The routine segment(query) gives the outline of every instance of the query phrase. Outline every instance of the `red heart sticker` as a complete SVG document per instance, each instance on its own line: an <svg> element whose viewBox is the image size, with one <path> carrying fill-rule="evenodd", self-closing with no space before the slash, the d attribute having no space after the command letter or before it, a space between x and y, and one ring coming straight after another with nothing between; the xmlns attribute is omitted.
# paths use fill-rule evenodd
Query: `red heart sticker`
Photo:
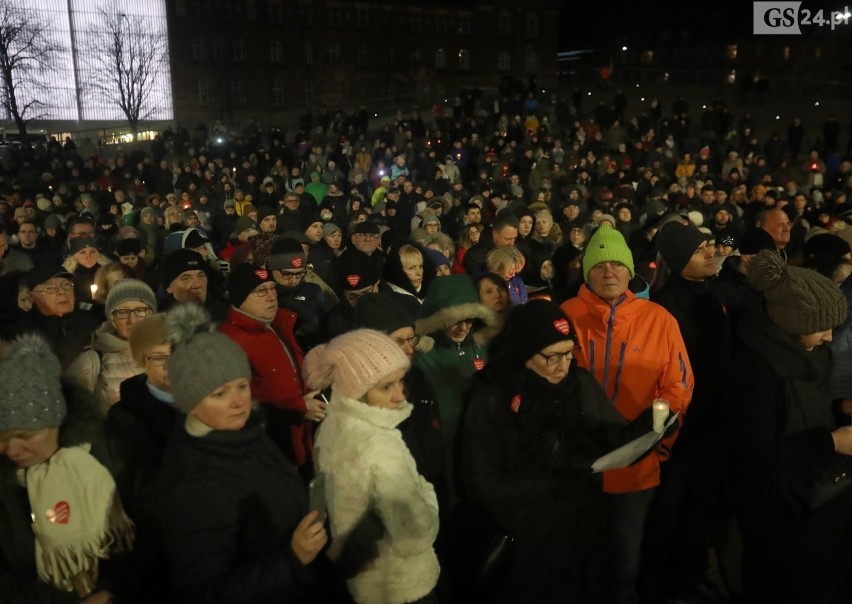
<svg viewBox="0 0 852 604"><path fill-rule="evenodd" d="M517 393L511 400L510 406L511 412L518 413L521 402L521 396Z"/></svg>
<svg viewBox="0 0 852 604"><path fill-rule="evenodd" d="M554 325L555 329L561 333L566 336L570 335L570 327L568 322L565 318L561 318L554 321Z"/></svg>
<svg viewBox="0 0 852 604"><path fill-rule="evenodd" d="M65 501L60 501L45 512L47 519L51 522L57 524L68 524L70 517L70 505Z"/></svg>
<svg viewBox="0 0 852 604"><path fill-rule="evenodd" d="M302 265L302 260L301 256L295 256L291 261L291 265L295 268L300 268Z"/></svg>
<svg viewBox="0 0 852 604"><path fill-rule="evenodd" d="M360 275L355 274L351 274L346 276L346 280L352 288L355 288L358 284L359 283L361 278Z"/></svg>
<svg viewBox="0 0 852 604"><path fill-rule="evenodd" d="M268 280L268 274L267 270L263 269L256 269L255 271L255 275L259 278L264 280Z"/></svg>
<svg viewBox="0 0 852 604"><path fill-rule="evenodd" d="M475 358L473 362L474 368L478 371L482 370L485 366L485 360L481 358Z"/></svg>

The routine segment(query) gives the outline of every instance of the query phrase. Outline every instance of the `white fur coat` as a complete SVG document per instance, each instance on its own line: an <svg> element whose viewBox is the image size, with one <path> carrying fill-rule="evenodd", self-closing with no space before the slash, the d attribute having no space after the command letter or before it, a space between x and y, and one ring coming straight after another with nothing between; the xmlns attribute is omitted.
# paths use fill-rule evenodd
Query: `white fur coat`
<svg viewBox="0 0 852 604"><path fill-rule="evenodd" d="M377 408L356 400L343 398L334 390L327 415L319 431L314 452L318 470L325 473L327 496L332 540L344 539L370 507L377 512L385 527L385 534L378 544L379 555L372 567L348 581L348 588L356 602L374 604L401 604L414 601L429 594L436 585L440 570L433 546L438 530L438 506L434 488L417 472L415 462L396 427L411 414L411 404L405 403L397 410Z"/></svg>

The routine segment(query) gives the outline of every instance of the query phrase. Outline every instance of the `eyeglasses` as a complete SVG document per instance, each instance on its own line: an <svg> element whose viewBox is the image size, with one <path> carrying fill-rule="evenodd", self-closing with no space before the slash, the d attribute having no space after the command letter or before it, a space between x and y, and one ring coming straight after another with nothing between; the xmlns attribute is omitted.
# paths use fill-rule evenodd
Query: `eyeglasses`
<svg viewBox="0 0 852 604"><path fill-rule="evenodd" d="M554 366L558 364L564 360L570 362L574 357L574 348L571 350L564 353L557 353L548 355L538 352L537 354L544 358L547 365L550 366Z"/></svg>
<svg viewBox="0 0 852 604"><path fill-rule="evenodd" d="M275 293L276 289L274 285L271 285L266 287L260 287L252 291L251 294L259 298L263 298L267 297L271 293Z"/></svg>
<svg viewBox="0 0 852 604"><path fill-rule="evenodd" d="M165 364L169 358L171 354L153 354L145 357L145 359L153 365L157 366L161 366Z"/></svg>
<svg viewBox="0 0 852 604"><path fill-rule="evenodd" d="M415 335L407 338L395 338L394 340L400 347L408 345L413 346L411 347L417 346L420 340L420 336Z"/></svg>
<svg viewBox="0 0 852 604"><path fill-rule="evenodd" d="M295 272L286 272L282 269L278 269L277 271L280 277L286 280L294 280L303 278L307 274L307 269L303 269L299 271Z"/></svg>
<svg viewBox="0 0 852 604"><path fill-rule="evenodd" d="M112 311L112 316L118 319L125 320L129 318L131 314L135 315L138 318L145 318L152 314L152 309L146 306L133 309L117 309Z"/></svg>
<svg viewBox="0 0 852 604"><path fill-rule="evenodd" d="M32 290L36 293L44 294L49 295L57 295L60 291L67 292L73 289L74 285L70 282L63 282L62 284L45 286L45 287L39 290Z"/></svg>
<svg viewBox="0 0 852 604"><path fill-rule="evenodd" d="M477 319L473 318L465 318L452 325L451 327L455 328L460 327L464 324L468 325L472 325L475 321Z"/></svg>

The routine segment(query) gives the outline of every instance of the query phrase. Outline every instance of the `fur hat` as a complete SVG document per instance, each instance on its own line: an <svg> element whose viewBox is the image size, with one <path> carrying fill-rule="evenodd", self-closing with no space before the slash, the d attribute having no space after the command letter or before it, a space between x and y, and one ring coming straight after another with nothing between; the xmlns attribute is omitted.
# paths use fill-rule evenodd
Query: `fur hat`
<svg viewBox="0 0 852 604"><path fill-rule="evenodd" d="M777 250L771 235L764 230L758 227L752 227L744 232L739 243L739 250L741 254L748 255L756 254L762 250Z"/></svg>
<svg viewBox="0 0 852 604"><path fill-rule="evenodd" d="M481 303L476 289L467 275L450 275L435 279L431 284L420 310L420 316L416 322L416 332L420 335L431 334L448 328L462 320L470 318L482 320L487 326L496 326L499 322L497 315Z"/></svg>
<svg viewBox="0 0 852 604"><path fill-rule="evenodd" d="M312 389L322 389L332 385L336 391L348 398L359 399L384 378L400 370L407 370L410 365L408 358L399 346L386 335L378 331L367 329L358 329L343 334L333 339L327 344L316 346L304 358L303 373L307 386Z"/></svg>
<svg viewBox="0 0 852 604"><path fill-rule="evenodd" d="M130 351L136 364L141 367L144 366L145 358L150 352L155 347L168 342L168 335L165 329L165 314L161 313L147 317L138 323L133 329L129 338Z"/></svg>
<svg viewBox="0 0 852 604"><path fill-rule="evenodd" d="M61 387L60 378L61 370L59 361L43 337L34 333L20 336L0 349L0 391L3 395L0 399L0 431L16 429L29 430L37 430L45 428L58 428L64 420L67 410Z"/></svg>
<svg viewBox="0 0 852 604"><path fill-rule="evenodd" d="M679 275L689 262L692 256L701 244L708 240L707 236L694 226L685 226L678 223L671 223L659 231L655 239L658 250L672 272Z"/></svg>
<svg viewBox="0 0 852 604"><path fill-rule="evenodd" d="M610 261L622 262L629 270L631 279L635 273L633 256L622 234L615 228L603 227L597 229L586 246L582 264L584 280L588 283L588 276L591 268L600 263Z"/></svg>
<svg viewBox="0 0 852 604"><path fill-rule="evenodd" d="M109 319L113 310L119 305L127 301L133 300L137 300L146 304L151 308L153 312L157 312L157 302L154 293L146 283L140 280L127 278L119 281L109 290L105 303L105 314Z"/></svg>
<svg viewBox="0 0 852 604"><path fill-rule="evenodd" d="M831 329L843 323L847 317L848 307L845 297L838 287L829 279L810 269L788 266L776 251L763 250L752 259L748 266L747 280L753 288L763 293L766 301L766 311L771 320L785 332L791 335L806 335Z"/></svg>
<svg viewBox="0 0 852 604"><path fill-rule="evenodd" d="M121 239L116 243L115 252L117 256L138 255L142 253L142 243L138 238L132 237L126 237L128 238Z"/></svg>
<svg viewBox="0 0 852 604"><path fill-rule="evenodd" d="M202 307L192 303L185 303L176 306L165 315L165 329L173 349L168 361L168 373L176 407L187 414L207 396L222 385L239 378L251 379L251 370L245 353L235 342L223 334L216 332L208 314Z"/></svg>

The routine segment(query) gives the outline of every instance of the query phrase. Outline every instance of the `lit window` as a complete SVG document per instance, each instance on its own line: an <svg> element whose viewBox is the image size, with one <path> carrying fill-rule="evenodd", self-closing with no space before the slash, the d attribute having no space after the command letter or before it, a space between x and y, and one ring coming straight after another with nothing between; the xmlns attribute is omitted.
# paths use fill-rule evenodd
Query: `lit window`
<svg viewBox="0 0 852 604"><path fill-rule="evenodd" d="M537 73L539 69L539 65L538 56L536 52L532 49L528 49L525 56L525 69L527 73Z"/></svg>
<svg viewBox="0 0 852 604"><path fill-rule="evenodd" d="M526 37L531 38L539 38L539 18L538 14L534 12L530 12L527 16L525 25L525 29Z"/></svg>
<svg viewBox="0 0 852 604"><path fill-rule="evenodd" d="M434 19L435 29L435 33L441 34L447 32L447 13L440 11L435 13Z"/></svg>
<svg viewBox="0 0 852 604"><path fill-rule="evenodd" d="M461 49L458 54L458 66L459 70L466 71L470 69L470 52L466 49Z"/></svg>
<svg viewBox="0 0 852 604"><path fill-rule="evenodd" d="M234 61L239 62L245 62L247 58L246 42L245 39L238 38L233 41L233 53Z"/></svg>
<svg viewBox="0 0 852 604"><path fill-rule="evenodd" d="M438 49L435 54L435 69L446 69L446 52L442 49Z"/></svg>
<svg viewBox="0 0 852 604"><path fill-rule="evenodd" d="M507 71L511 70L511 55L509 51L504 50L499 52L498 51L497 63L497 67L498 71Z"/></svg>
<svg viewBox="0 0 852 604"><path fill-rule="evenodd" d="M726 50L726 55L727 59L733 60L737 59L738 51L738 47L735 43L730 45L727 45Z"/></svg>
<svg viewBox="0 0 852 604"><path fill-rule="evenodd" d="M274 79L272 83L272 104L278 106L284 105L286 96L285 91L284 82L280 79Z"/></svg>

